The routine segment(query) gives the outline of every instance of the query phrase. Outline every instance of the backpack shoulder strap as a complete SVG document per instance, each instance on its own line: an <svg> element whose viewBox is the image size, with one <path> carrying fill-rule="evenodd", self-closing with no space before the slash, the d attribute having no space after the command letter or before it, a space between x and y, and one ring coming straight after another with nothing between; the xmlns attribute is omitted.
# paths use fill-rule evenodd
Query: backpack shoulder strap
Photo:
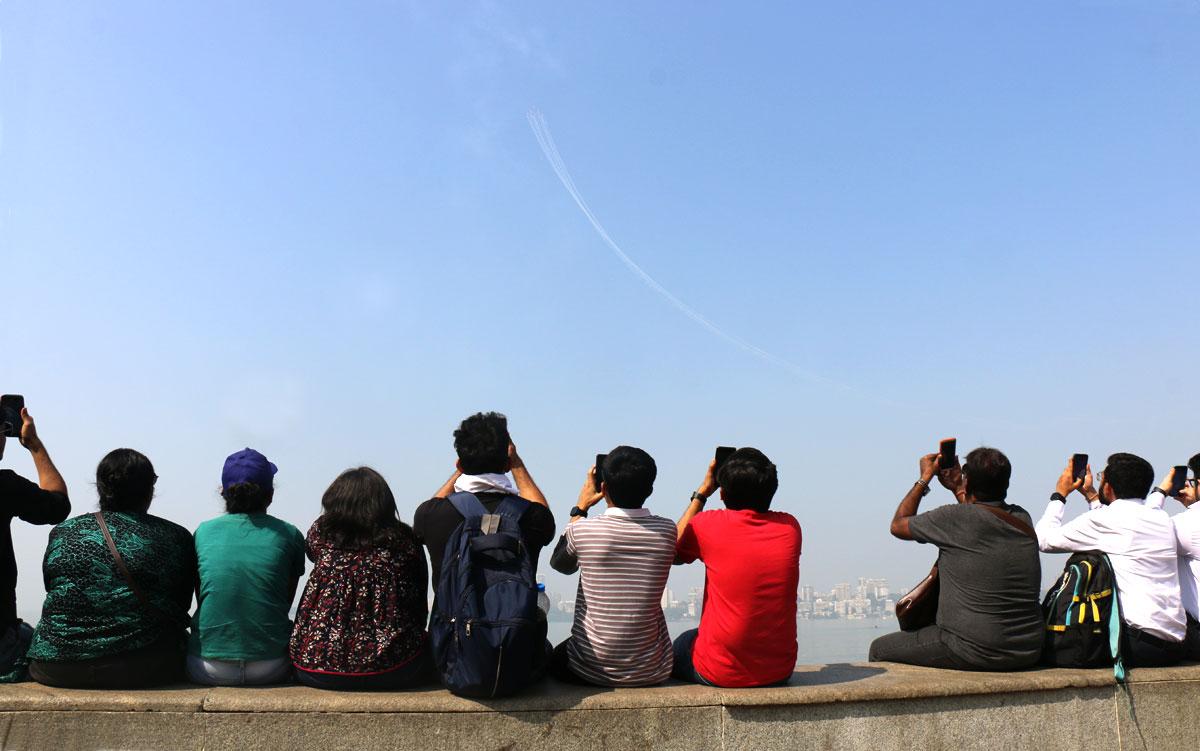
<svg viewBox="0 0 1200 751"><path fill-rule="evenodd" d="M519 523L520 519L532 504L530 501L513 495L507 495L497 506L494 513L498 515L509 519L515 523Z"/></svg>
<svg viewBox="0 0 1200 751"><path fill-rule="evenodd" d="M1035 530L1027 524L1016 517L1012 514L997 508L983 504L975 504L986 510L1016 529L1037 543L1038 539Z"/></svg>
<svg viewBox="0 0 1200 751"><path fill-rule="evenodd" d="M466 492L457 492L450 495L447 499L454 507L465 519L480 518L488 514L488 511L474 494Z"/></svg>

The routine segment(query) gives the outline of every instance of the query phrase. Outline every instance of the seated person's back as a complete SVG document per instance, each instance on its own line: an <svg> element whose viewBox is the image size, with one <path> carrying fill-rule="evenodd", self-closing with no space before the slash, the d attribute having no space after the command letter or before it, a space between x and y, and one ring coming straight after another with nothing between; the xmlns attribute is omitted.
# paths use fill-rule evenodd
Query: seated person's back
<svg viewBox="0 0 1200 751"><path fill-rule="evenodd" d="M293 626L289 614L299 578L304 572L305 540L294 526L266 513L273 498L273 478L277 468L261 454L248 448L227 458L222 474L222 493L227 513L200 524L194 535L199 569L199 584L189 646L188 675L195 682L218 685L262 684L283 681L292 671L287 649Z"/></svg>
<svg viewBox="0 0 1200 751"><path fill-rule="evenodd" d="M197 574L196 557L191 535L184 527L148 513L156 477L147 457L127 448L108 453L96 470L101 514L134 585L129 584L110 551L96 516L87 514L71 518L55 527L50 535L43 567L47 593L29 653L31 675L40 682L65 686L117 688L168 682L182 678L190 606ZM144 605L133 586L146 598Z"/></svg>
<svg viewBox="0 0 1200 751"><path fill-rule="evenodd" d="M1120 453L1110 456L1098 490L1092 487L1090 470L1082 482L1074 481L1069 471L1065 471L1036 529L1042 552L1075 552L1095 550L1107 554L1115 577L1128 651L1127 663L1132 666L1170 665L1183 658L1186 618L1182 603L1175 526L1159 502L1150 503L1145 500L1153 484L1153 467L1143 459L1132 454ZM1066 498L1077 489L1089 500L1100 504L1063 525Z"/></svg>
<svg viewBox="0 0 1200 751"><path fill-rule="evenodd" d="M328 689L405 688L427 679L427 642L425 628L427 616L427 571L424 558L409 527L398 519L394 498L384 478L371 468L362 467L342 472L322 498L322 515L312 524L307 537L307 553L314 566L299 603L289 651L301 683Z"/></svg>
<svg viewBox="0 0 1200 751"><path fill-rule="evenodd" d="M937 454L921 458L921 478L902 500L891 523L892 534L899 538L937 545L940 589L935 622L919 629L885 635L871 643L870 660L893 661L934 667L974 670L1014 670L1034 666L1040 657L1045 632L1040 607L1040 559L1028 512L1006 501L1012 466L1001 451L983 446L969 453L960 472L956 464L940 472L942 483L954 493L958 502L917 514L920 499L928 492L928 483L938 472Z"/></svg>
<svg viewBox="0 0 1200 751"><path fill-rule="evenodd" d="M716 478L707 477L680 523L677 562L704 561L706 576L699 632L676 641L677 677L687 679L685 652L690 649L694 672L699 681L729 687L768 685L787 680L794 670L797 653L796 630L796 606L802 536L798 521L788 513L768 510L778 486L776 467L757 449L743 448L734 453L720 469L719 482L726 509L702 511L705 499L715 490Z"/></svg>
<svg viewBox="0 0 1200 751"><path fill-rule="evenodd" d="M657 469L651 456L641 449L621 445L606 455L602 468L595 468L588 476L569 524L551 558L553 568L568 575L580 571L571 637L556 648L553 670L560 678L602 685L653 685L669 678L673 663L671 641L660 602L675 555L676 527L669 519L653 515L643 506L652 491ZM602 515L587 520L587 510L606 499L608 507ZM594 490L595 471L602 471L601 491Z"/></svg>

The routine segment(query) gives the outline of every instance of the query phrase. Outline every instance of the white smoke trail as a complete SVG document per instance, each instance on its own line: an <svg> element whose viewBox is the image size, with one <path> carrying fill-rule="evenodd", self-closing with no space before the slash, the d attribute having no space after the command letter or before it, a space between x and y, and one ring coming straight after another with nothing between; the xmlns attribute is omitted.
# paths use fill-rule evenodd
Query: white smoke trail
<svg viewBox="0 0 1200 751"><path fill-rule="evenodd" d="M542 151L560 181L601 238L622 263L644 283L688 317L722 339L761 359L811 381L845 390L855 390L850 387L808 370L722 329L667 289L645 271L614 241L583 199L559 153L549 129L541 112L535 108L528 111L527 118Z"/></svg>

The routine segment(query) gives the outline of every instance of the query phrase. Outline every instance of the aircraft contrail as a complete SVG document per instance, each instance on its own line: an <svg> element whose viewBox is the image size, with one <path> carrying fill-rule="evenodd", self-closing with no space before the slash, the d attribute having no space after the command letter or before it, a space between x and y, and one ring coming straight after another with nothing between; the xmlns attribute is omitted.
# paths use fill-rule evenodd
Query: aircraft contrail
<svg viewBox="0 0 1200 751"><path fill-rule="evenodd" d="M856 389L813 372L772 353L736 335L726 332L698 311L679 298L640 267L611 237L584 200L559 153L544 117L540 111L534 108L527 111L527 119L547 160L564 187L604 242L620 261L644 283L689 318L722 339L761 359L811 381L845 390L855 391Z"/></svg>

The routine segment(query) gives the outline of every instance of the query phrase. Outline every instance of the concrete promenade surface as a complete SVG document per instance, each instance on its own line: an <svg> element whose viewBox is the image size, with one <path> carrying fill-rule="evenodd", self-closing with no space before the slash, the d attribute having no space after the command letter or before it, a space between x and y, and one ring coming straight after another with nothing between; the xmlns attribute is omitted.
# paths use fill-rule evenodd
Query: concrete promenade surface
<svg viewBox="0 0 1200 751"><path fill-rule="evenodd" d="M131 692L110 692L55 689L32 683L0 686L0 749L301 749L457 749L488 750L727 749L1027 749L1195 749L1200 741L1200 665L1132 671L1128 689L1117 687L1109 670L1040 670L1007 674L958 672L888 664L859 663L800 667L786 688L724 689L676 684L640 689L587 689L547 681L522 696L492 701L463 700L440 690L382 693L334 693L296 686L261 688L204 688L189 686Z"/></svg>

